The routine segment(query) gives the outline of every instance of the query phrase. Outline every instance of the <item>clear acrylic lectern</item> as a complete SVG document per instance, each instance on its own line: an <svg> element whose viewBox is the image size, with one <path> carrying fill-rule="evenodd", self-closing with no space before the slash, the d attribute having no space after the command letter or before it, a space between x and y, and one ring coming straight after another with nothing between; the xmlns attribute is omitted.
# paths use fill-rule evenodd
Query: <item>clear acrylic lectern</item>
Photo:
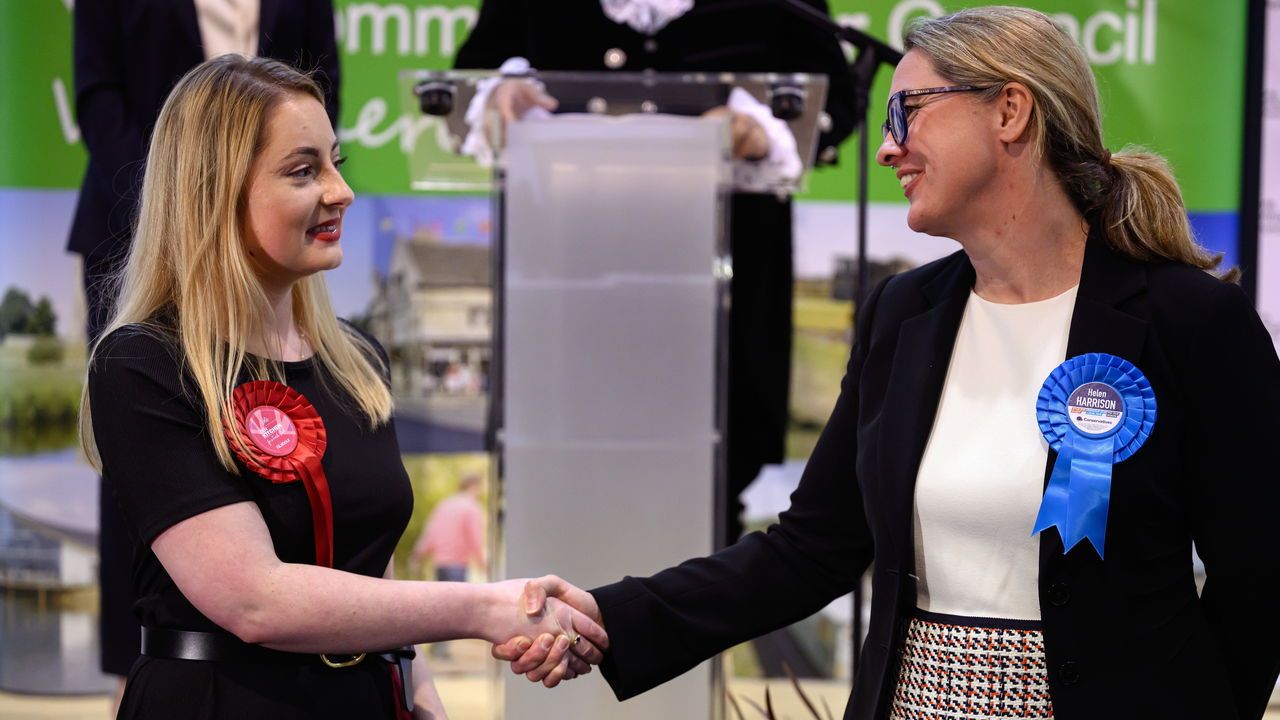
<svg viewBox="0 0 1280 720"><path fill-rule="evenodd" d="M726 193L736 191L727 119L699 115L725 103L733 88L742 88L789 120L802 160L812 158L826 78L796 75L542 73L531 77L561 102L556 115L513 122L502 135L496 121L489 123L489 143L499 148L492 168L457 153L468 131L466 108L487 74L413 72L400 77L404 103L443 116L431 142L419 142L411 158L412 181L419 190L492 190L494 199L494 360L491 401L499 518L495 557L502 577L523 577L554 573L586 589L711 553L725 504L722 454L728 288L732 267L725 230ZM550 691L504 671L502 717L512 720L579 718L633 719L719 717L723 691L716 663L709 662L639 697L618 705L606 683L592 676ZM760 180L749 190L782 193L794 189L799 178Z"/></svg>

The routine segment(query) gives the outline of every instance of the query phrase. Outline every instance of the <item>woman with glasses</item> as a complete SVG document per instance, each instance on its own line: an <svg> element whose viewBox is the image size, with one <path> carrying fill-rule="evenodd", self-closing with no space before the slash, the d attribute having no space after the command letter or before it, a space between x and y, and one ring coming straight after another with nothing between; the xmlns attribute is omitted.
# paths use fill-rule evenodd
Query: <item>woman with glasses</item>
<svg viewBox="0 0 1280 720"><path fill-rule="evenodd" d="M1265 449L1280 436L1280 360L1247 296L1193 238L1177 184L1165 160L1145 150L1109 151L1104 144L1095 81L1082 51L1048 16L1028 9L988 7L922 21L906 36L906 56L895 71L879 161L901 180L912 230L957 240L958 253L882 282L858 310L856 343L834 412L778 525L715 555L585 592L555 577L543 578L534 595L559 597L606 624L611 637L602 672L621 699L640 693L736 643L804 618L852 588L873 564L871 623L845 718L908 720L930 718L1261 719L1280 669L1275 518L1280 514L1280 481ZM500 646L494 652L543 681L558 657ZM1207 584L1196 592L1192 543L1207 569Z"/></svg>

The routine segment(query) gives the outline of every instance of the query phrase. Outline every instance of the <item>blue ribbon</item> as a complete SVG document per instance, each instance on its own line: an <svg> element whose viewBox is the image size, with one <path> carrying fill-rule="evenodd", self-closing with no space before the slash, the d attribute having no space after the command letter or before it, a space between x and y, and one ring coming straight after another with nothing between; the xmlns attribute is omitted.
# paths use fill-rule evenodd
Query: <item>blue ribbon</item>
<svg viewBox="0 0 1280 720"><path fill-rule="evenodd" d="M1051 448L1059 452L1033 529L1033 536L1051 527L1057 527L1066 553L1082 540L1088 540L1101 557L1105 557L1105 533L1109 507L1112 466L1132 456L1149 436L1156 418L1155 395L1148 380L1133 364L1122 358L1102 353L1091 353L1069 359L1050 372L1037 398L1037 416L1042 433ZM1069 418L1067 406L1072 393L1086 383L1102 383L1117 391L1123 402L1123 418L1118 426L1104 434L1090 434L1076 427Z"/></svg>

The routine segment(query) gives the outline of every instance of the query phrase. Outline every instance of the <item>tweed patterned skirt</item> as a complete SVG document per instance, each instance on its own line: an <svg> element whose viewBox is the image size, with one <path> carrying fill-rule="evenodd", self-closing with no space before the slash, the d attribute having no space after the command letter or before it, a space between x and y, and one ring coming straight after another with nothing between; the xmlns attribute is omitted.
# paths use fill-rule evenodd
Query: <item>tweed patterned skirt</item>
<svg viewBox="0 0 1280 720"><path fill-rule="evenodd" d="M909 621L900 671L889 720L995 720L1009 718L1053 719L1041 625L1038 621L974 618L933 613L917 610Z"/></svg>

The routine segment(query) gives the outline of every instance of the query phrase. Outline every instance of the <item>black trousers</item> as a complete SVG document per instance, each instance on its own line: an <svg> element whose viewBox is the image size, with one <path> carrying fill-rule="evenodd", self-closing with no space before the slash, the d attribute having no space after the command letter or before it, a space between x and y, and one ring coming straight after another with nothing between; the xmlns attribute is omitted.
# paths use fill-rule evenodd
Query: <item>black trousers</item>
<svg viewBox="0 0 1280 720"><path fill-rule="evenodd" d="M741 493L755 479L764 465L783 461L789 415L789 395L792 345L793 265L792 203L769 194L734 194L729 201L729 234L733 268L729 322L727 422L727 521L721 545L733 544L743 534Z"/></svg>

